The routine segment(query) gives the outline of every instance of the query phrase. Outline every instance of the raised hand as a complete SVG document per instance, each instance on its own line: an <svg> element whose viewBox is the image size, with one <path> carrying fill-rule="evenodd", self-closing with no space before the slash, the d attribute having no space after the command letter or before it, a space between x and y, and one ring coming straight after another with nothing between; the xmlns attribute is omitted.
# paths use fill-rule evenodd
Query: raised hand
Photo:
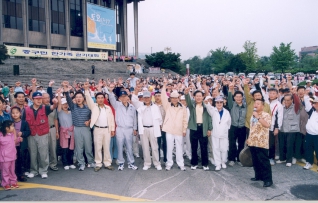
<svg viewBox="0 0 318 203"><path fill-rule="evenodd" d="M168 81L166 77L164 77L163 80L163 84L166 85L168 84Z"/></svg>
<svg viewBox="0 0 318 203"><path fill-rule="evenodd" d="M56 81L52 80L49 82L49 87L53 87L52 86L55 82Z"/></svg>
<svg viewBox="0 0 318 203"><path fill-rule="evenodd" d="M37 81L36 77L35 79L34 77L31 81L32 84L36 85Z"/></svg>
<svg viewBox="0 0 318 203"><path fill-rule="evenodd" d="M123 82L123 81L122 77L119 77L118 80L118 84L122 84Z"/></svg>

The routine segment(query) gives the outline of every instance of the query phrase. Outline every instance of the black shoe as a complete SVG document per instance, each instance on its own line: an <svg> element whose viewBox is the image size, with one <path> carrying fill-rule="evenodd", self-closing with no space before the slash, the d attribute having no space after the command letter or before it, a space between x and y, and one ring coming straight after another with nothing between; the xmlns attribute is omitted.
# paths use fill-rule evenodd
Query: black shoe
<svg viewBox="0 0 318 203"><path fill-rule="evenodd" d="M96 166L94 169L95 172L97 172L102 168L97 166Z"/></svg>
<svg viewBox="0 0 318 203"><path fill-rule="evenodd" d="M257 178L252 178L249 180L254 181L261 181L261 179Z"/></svg>
<svg viewBox="0 0 318 203"><path fill-rule="evenodd" d="M263 188L264 187L269 187L273 185L273 182L271 181L269 182L264 182Z"/></svg>
<svg viewBox="0 0 318 203"><path fill-rule="evenodd" d="M20 176L19 178L18 176L18 181L21 182L26 182L27 180L28 179L24 176Z"/></svg>
<svg viewBox="0 0 318 203"><path fill-rule="evenodd" d="M54 171L58 171L58 168L55 166L49 168Z"/></svg>

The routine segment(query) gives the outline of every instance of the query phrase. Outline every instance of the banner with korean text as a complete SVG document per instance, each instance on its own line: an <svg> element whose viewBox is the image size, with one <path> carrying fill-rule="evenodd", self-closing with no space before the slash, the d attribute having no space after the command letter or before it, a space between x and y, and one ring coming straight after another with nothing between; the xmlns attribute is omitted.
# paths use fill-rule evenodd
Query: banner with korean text
<svg viewBox="0 0 318 203"><path fill-rule="evenodd" d="M18 56L29 57L50 58L73 59L87 59L104 60L108 60L108 53L106 52L86 52L76 51L58 50L46 49L34 48L24 47L14 46L10 46L6 45L8 52L7 54L10 56Z"/></svg>
<svg viewBox="0 0 318 203"><path fill-rule="evenodd" d="M115 10L96 5L95 4L87 3L87 42L88 48L95 48L112 50L116 50L116 21Z"/></svg>

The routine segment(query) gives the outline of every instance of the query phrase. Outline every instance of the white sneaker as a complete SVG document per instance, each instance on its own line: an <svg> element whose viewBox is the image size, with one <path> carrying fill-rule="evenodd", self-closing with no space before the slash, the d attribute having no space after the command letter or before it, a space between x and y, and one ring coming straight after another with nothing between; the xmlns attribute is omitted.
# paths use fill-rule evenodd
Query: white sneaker
<svg viewBox="0 0 318 203"><path fill-rule="evenodd" d="M162 169L161 165L160 165L155 168L159 171L163 170Z"/></svg>
<svg viewBox="0 0 318 203"><path fill-rule="evenodd" d="M138 154L134 154L136 158L139 158L141 156Z"/></svg>
<svg viewBox="0 0 318 203"><path fill-rule="evenodd" d="M220 171L221 170L221 166L216 166L215 171Z"/></svg>
<svg viewBox="0 0 318 203"><path fill-rule="evenodd" d="M281 161L279 160L275 162L278 164L283 163L287 162L285 161L287 160Z"/></svg>
<svg viewBox="0 0 318 203"><path fill-rule="evenodd" d="M275 159L278 160L279 158L279 156L275 156Z"/></svg>
<svg viewBox="0 0 318 203"><path fill-rule="evenodd" d="M275 160L271 159L268 161L270 161L270 165L274 166L275 164Z"/></svg>
<svg viewBox="0 0 318 203"><path fill-rule="evenodd" d="M210 167L206 166L207 167L203 166L203 170L206 171L210 170L209 169L209 168Z"/></svg>
<svg viewBox="0 0 318 203"><path fill-rule="evenodd" d="M307 163L305 159L303 158L298 161L306 164Z"/></svg>
<svg viewBox="0 0 318 203"><path fill-rule="evenodd" d="M291 167L292 165L292 163L288 163L287 162L286 167Z"/></svg>
<svg viewBox="0 0 318 203"><path fill-rule="evenodd" d="M308 170L313 167L308 161L305 166L302 168Z"/></svg>
<svg viewBox="0 0 318 203"><path fill-rule="evenodd" d="M296 164L297 160L296 158L292 158L292 164Z"/></svg>
<svg viewBox="0 0 318 203"><path fill-rule="evenodd" d="M28 176L30 173L29 172L25 172L24 175Z"/></svg>
<svg viewBox="0 0 318 203"><path fill-rule="evenodd" d="M191 170L193 170L197 169L197 165L195 166L191 166Z"/></svg>
<svg viewBox="0 0 318 203"><path fill-rule="evenodd" d="M226 164L224 163L221 164L221 165L223 169L227 168Z"/></svg>
<svg viewBox="0 0 318 203"><path fill-rule="evenodd" d="M229 161L228 165L232 166L232 168L235 164L235 162L233 161Z"/></svg>
<svg viewBox="0 0 318 203"><path fill-rule="evenodd" d="M71 170L72 169L76 169L76 166L74 165L70 165Z"/></svg>
<svg viewBox="0 0 318 203"><path fill-rule="evenodd" d="M122 163L123 164L119 164L118 170L121 170L121 172L124 168L124 164Z"/></svg>
<svg viewBox="0 0 318 203"><path fill-rule="evenodd" d="M69 166L65 166L64 168L65 170L69 170L71 168Z"/></svg>
<svg viewBox="0 0 318 203"><path fill-rule="evenodd" d="M186 171L186 168L183 166L179 166L180 170L182 171Z"/></svg>
<svg viewBox="0 0 318 203"><path fill-rule="evenodd" d="M237 162L237 163L239 166L243 167L242 163L241 162Z"/></svg>
<svg viewBox="0 0 318 203"><path fill-rule="evenodd" d="M165 167L166 171L170 171L171 170L171 166L166 166L166 169Z"/></svg>
<svg viewBox="0 0 318 203"><path fill-rule="evenodd" d="M43 174L41 175L42 179L44 179L48 178L48 175L47 174Z"/></svg>
<svg viewBox="0 0 318 203"><path fill-rule="evenodd" d="M138 170L138 168L135 164L134 166L134 163L129 163L128 166L129 169Z"/></svg>
<svg viewBox="0 0 318 203"><path fill-rule="evenodd" d="M29 178L33 178L35 175L32 173L30 173L26 176Z"/></svg>
<svg viewBox="0 0 318 203"><path fill-rule="evenodd" d="M145 166L144 165L143 170L147 170L151 168L151 166Z"/></svg>

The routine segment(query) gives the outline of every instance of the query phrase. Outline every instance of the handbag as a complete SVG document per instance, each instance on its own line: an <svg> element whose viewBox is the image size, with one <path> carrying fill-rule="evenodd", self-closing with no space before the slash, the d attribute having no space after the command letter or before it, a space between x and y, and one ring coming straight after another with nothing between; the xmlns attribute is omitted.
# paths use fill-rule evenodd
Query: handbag
<svg viewBox="0 0 318 203"><path fill-rule="evenodd" d="M250 148L246 145L244 149L240 152L239 157L241 164L245 167L252 167L253 165L252 157L251 153Z"/></svg>

